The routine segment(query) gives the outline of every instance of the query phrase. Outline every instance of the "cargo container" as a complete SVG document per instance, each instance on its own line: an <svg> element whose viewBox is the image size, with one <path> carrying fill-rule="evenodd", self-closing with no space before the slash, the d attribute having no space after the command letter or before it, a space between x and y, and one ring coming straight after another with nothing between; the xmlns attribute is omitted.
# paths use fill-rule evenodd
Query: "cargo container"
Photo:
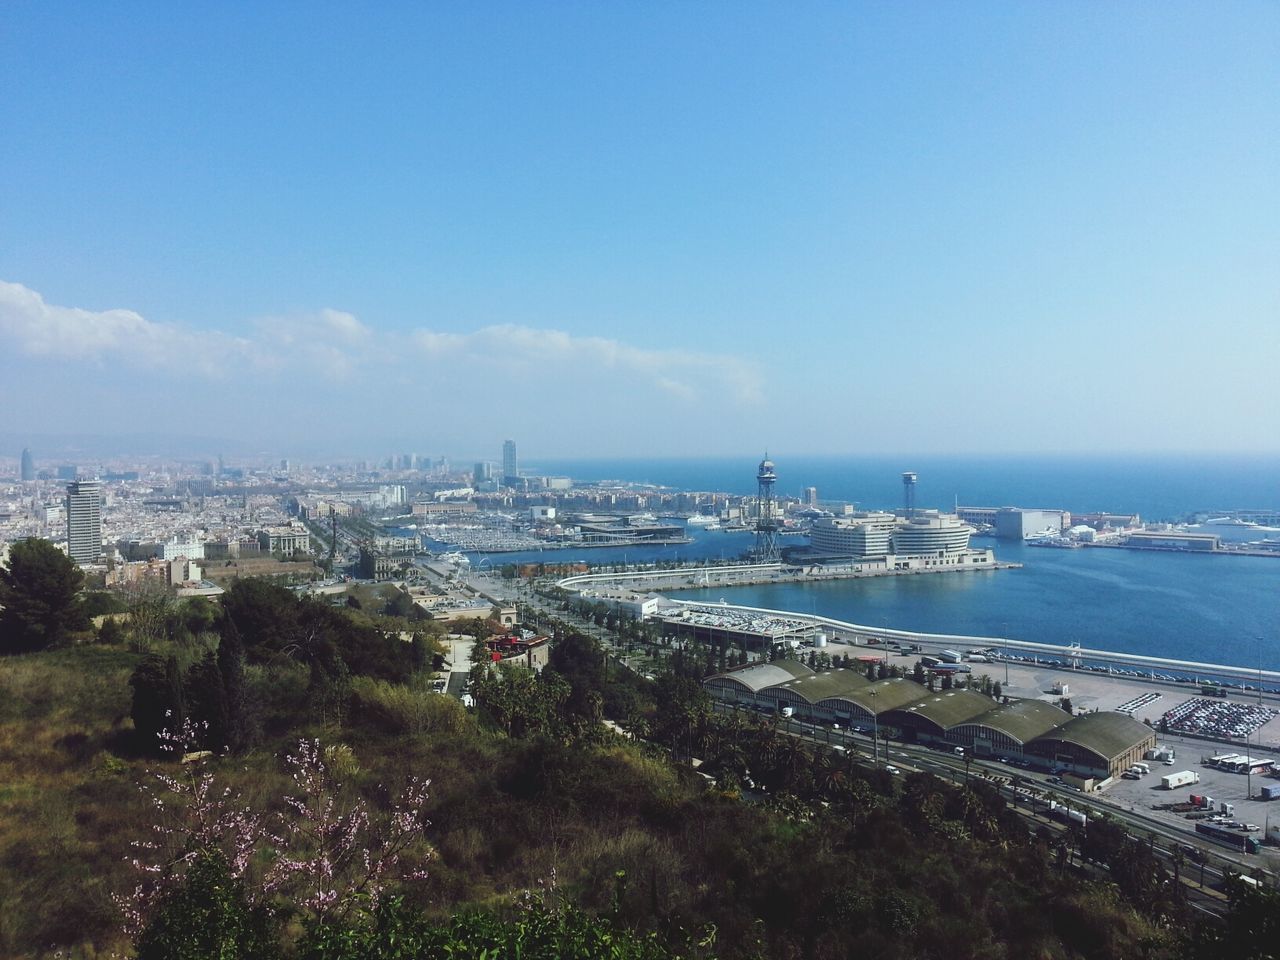
<svg viewBox="0 0 1280 960"><path fill-rule="evenodd" d="M1161 784L1163 788L1171 790L1184 786L1200 782L1199 774L1193 771L1186 770L1175 773L1161 776Z"/></svg>
<svg viewBox="0 0 1280 960"><path fill-rule="evenodd" d="M1261 797L1265 800L1272 800L1280 798L1280 784L1264 784L1261 789Z"/></svg>
<svg viewBox="0 0 1280 960"><path fill-rule="evenodd" d="M1198 833L1216 842L1243 852L1254 854L1260 851L1260 843L1258 838L1212 823L1197 822L1194 827Z"/></svg>
<svg viewBox="0 0 1280 960"><path fill-rule="evenodd" d="M942 662L949 663L960 663L963 658L959 652L948 649L944 649L937 655Z"/></svg>

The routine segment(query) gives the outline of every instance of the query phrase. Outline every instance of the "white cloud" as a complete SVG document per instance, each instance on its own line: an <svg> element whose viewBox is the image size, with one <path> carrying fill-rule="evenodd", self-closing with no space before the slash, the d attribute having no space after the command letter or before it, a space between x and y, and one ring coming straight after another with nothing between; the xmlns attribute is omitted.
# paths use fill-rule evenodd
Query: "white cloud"
<svg viewBox="0 0 1280 960"><path fill-rule="evenodd" d="M275 370L298 366L342 379L350 378L375 338L373 332L352 314L327 308L312 313L266 318L257 322L257 335L252 338L238 337L216 330L192 331L177 325L150 321L135 311L124 309L98 311L48 304L39 293L17 283L0 281L0 344L32 357L60 360L102 361L109 357L150 369L184 374L193 373L212 379L233 375L240 366Z"/></svg>
<svg viewBox="0 0 1280 960"><path fill-rule="evenodd" d="M20 284L0 281L0 337L31 356L71 359L96 358L105 353L121 350L139 350L149 355L165 352L171 348L176 336L174 328L151 323L132 310L118 309L95 311L47 304L40 294Z"/></svg>
<svg viewBox="0 0 1280 960"><path fill-rule="evenodd" d="M758 365L735 355L644 347L620 340L508 323L467 331L418 330L408 333L372 329L351 313L328 308L251 320L244 335L151 320L127 308L98 311L55 305L22 284L0 282L0 369L10 381L26 376L42 410L73 409L81 421L87 408L110 419L111 401L129 380L121 374L143 372L190 387L194 377L223 390L207 411L222 427L249 436L303 434L319 429L311 400L325 387L343 390L342 403L329 405L324 431L361 438L386 410L388 399L406 415L401 429L429 432L441 443L473 444L476 436L517 432L545 448L576 449L589 435L592 450L607 450L625 423L639 423L653 436L680 437L694 422L694 412L717 424L716 437L726 443L743 408L759 404L765 380ZM189 417L189 405L158 404L138 415L141 421L181 430ZM48 364L56 364L58 376L50 379Z"/></svg>
<svg viewBox="0 0 1280 960"><path fill-rule="evenodd" d="M421 352L429 358L494 364L509 370L524 369L558 374L592 371L634 376L679 399L693 402L707 393L719 393L727 389L736 403L755 403L761 399L761 375L756 365L738 356L638 347L618 340L596 337L577 337L561 331L507 324L482 328L470 334L445 333L419 329L412 335Z"/></svg>

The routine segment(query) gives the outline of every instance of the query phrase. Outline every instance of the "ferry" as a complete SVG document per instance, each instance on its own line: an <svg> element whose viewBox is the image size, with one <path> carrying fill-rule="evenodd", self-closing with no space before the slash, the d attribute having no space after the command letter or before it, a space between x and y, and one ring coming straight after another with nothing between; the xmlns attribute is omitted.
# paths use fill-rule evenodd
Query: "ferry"
<svg viewBox="0 0 1280 960"><path fill-rule="evenodd" d="M706 527L710 528L719 526L719 519L715 516L699 514L695 514L688 517L685 522L686 526L695 527Z"/></svg>

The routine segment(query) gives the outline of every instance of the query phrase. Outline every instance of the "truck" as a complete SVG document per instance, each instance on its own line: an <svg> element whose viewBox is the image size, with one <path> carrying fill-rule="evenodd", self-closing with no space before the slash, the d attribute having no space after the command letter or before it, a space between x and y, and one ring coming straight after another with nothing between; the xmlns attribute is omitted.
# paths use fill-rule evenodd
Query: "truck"
<svg viewBox="0 0 1280 960"><path fill-rule="evenodd" d="M782 706L779 711L780 715L784 718L791 718L794 714L794 708L791 706Z"/></svg>
<svg viewBox="0 0 1280 960"><path fill-rule="evenodd" d="M1136 762L1132 767L1135 771L1143 775L1150 774L1151 770L1149 765L1144 762Z"/></svg>
<svg viewBox="0 0 1280 960"><path fill-rule="evenodd" d="M957 664L961 662L963 658L959 652L949 649L943 649L938 655L939 659L945 663Z"/></svg>
<svg viewBox="0 0 1280 960"><path fill-rule="evenodd" d="M1190 770L1185 770L1179 772L1165 775L1161 777L1161 786L1165 789L1172 790L1184 786L1197 783L1201 780L1198 773Z"/></svg>
<svg viewBox="0 0 1280 960"><path fill-rule="evenodd" d="M1213 841L1245 853L1255 854L1259 852L1261 844L1258 838L1213 823L1197 822L1194 827L1198 833Z"/></svg>
<svg viewBox="0 0 1280 960"><path fill-rule="evenodd" d="M1264 784L1261 788L1260 794L1262 799L1267 800L1271 800L1280 799L1280 784Z"/></svg>
<svg viewBox="0 0 1280 960"><path fill-rule="evenodd" d="M1086 826L1088 821L1087 815L1080 811L1050 800L1050 815L1056 819L1066 823Z"/></svg>

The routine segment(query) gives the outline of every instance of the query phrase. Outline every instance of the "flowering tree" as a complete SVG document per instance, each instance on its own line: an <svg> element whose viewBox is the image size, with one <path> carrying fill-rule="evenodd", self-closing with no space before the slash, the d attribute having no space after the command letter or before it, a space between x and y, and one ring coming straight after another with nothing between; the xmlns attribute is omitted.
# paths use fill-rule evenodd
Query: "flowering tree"
<svg viewBox="0 0 1280 960"><path fill-rule="evenodd" d="M426 877L421 865L427 855L419 849L429 823L425 816L429 782L412 777L388 814L376 815L362 797L346 800L342 785L331 772L319 740L301 740L296 750L284 758L298 793L284 798L285 812L270 817L253 809L228 787L218 787L215 774L204 765L213 754L186 752L199 742L202 730L185 720L180 731L160 733L162 751L170 758L183 760L180 772L155 771L154 781L140 786L156 814L152 837L134 842L135 855L129 858L142 876L131 893L116 899L131 935L142 930L157 905L182 885L191 869L212 854L225 862L227 875L244 884L247 900L256 908L287 900L317 921L375 910L391 881ZM265 869L253 869L265 861Z"/></svg>

